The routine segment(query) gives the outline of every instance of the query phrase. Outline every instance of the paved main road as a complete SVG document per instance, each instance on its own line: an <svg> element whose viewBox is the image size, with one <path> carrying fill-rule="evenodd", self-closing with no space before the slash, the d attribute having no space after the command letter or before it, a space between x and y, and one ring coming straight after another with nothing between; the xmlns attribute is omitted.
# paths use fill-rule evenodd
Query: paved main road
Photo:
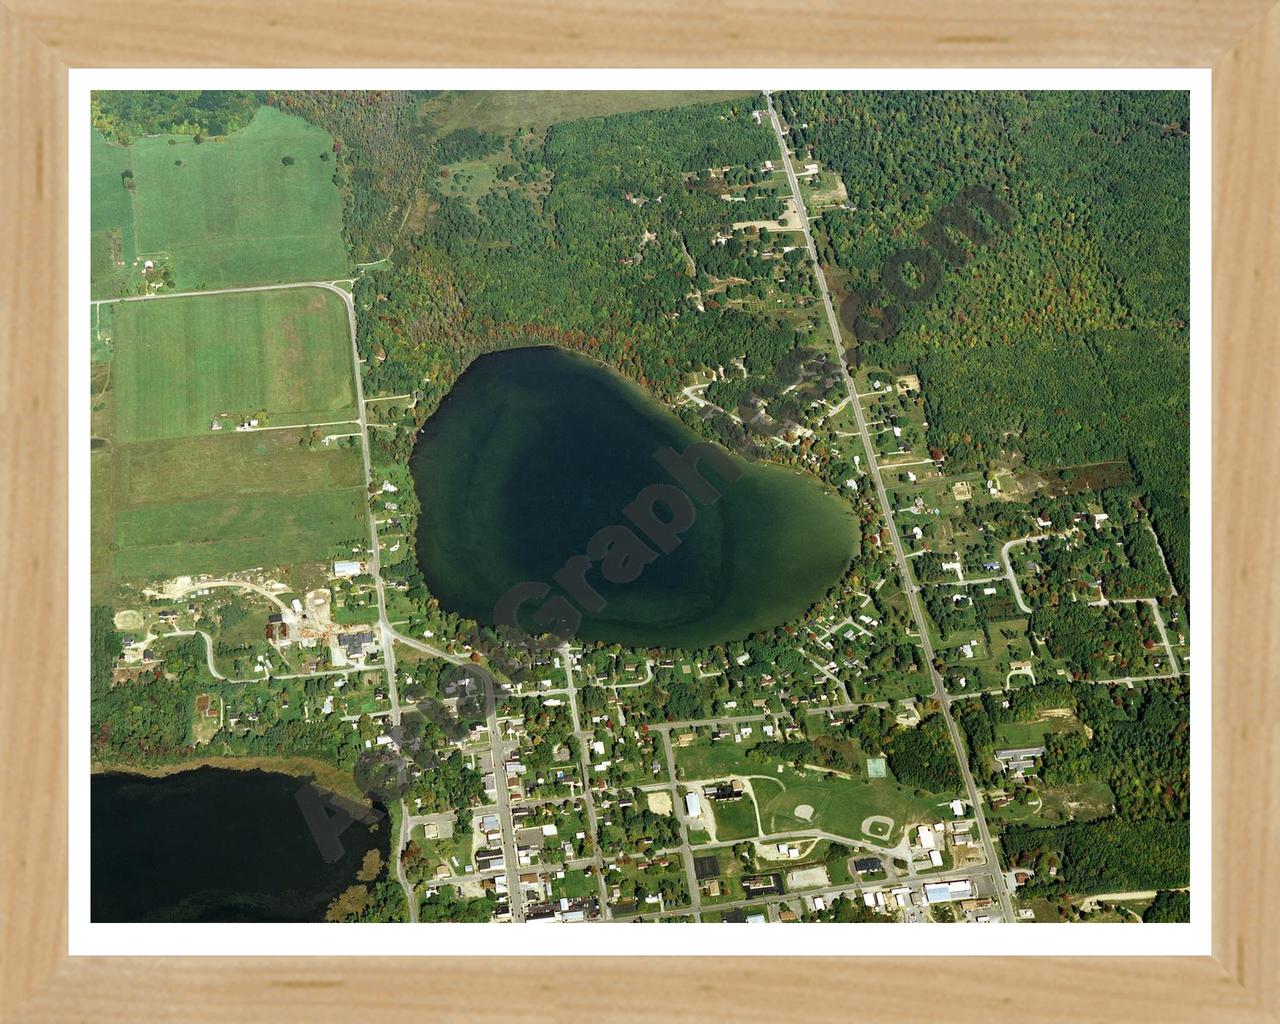
<svg viewBox="0 0 1280 1024"><path fill-rule="evenodd" d="M844 381L849 395L854 396L852 405L867 459L868 471L874 483L885 522L888 526L903 588L919 633L922 650L934 685L934 694L948 727L973 813L978 825L984 853L989 864L1005 921L1015 921L1011 902L982 808L978 791L969 768L960 734L950 708L950 698L933 663L934 655L918 594L893 517L892 509L881 476L874 448L853 380L848 371L840 330L813 239L806 208L793 167L780 122L769 91L765 93L770 118L781 152L783 165L798 213L800 225L813 266Z"/></svg>
<svg viewBox="0 0 1280 1024"><path fill-rule="evenodd" d="M359 413L358 419L361 453L366 492L372 481L368 436L368 427L357 338L357 321L351 295L332 281L309 281L180 292L164 292L155 294L92 301L91 306L121 302L150 302L176 298L260 292L304 288L317 288L331 292L340 298L347 313L356 395ZM391 707L392 724L400 725L401 713L398 697L394 643L395 635L386 614L385 590L380 571L380 546L375 515L371 507L368 513L371 548L369 561L370 573L374 580L378 607L380 632ZM401 801L401 826L395 858L396 875L405 894L410 922L417 922L417 911L413 888L409 885L399 855L409 836L408 807Z"/></svg>

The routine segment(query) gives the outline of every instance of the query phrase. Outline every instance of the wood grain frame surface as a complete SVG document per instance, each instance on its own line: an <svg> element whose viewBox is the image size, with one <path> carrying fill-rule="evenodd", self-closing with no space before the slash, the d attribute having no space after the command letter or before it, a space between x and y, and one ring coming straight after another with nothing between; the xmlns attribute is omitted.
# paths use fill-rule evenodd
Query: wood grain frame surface
<svg viewBox="0 0 1280 1024"><path fill-rule="evenodd" d="M389 1011L447 1021L807 1021L889 1015L902 1020L1274 1021L1279 1013L1280 732L1277 728L1277 480L1280 476L1280 304L1274 280L1280 265L1280 13L1271 0L1073 0L1059 3L844 0L686 4L668 0L613 6L593 0L503 5L484 2L181 0L0 0L3 265L0 286L0 635L6 657L0 685L0 1014L4 1021L366 1020ZM1213 67L1213 441L1214 897L1212 958L850 959L674 959L70 958L67 954L67 501L87 502L87 494L67 494L67 259L66 96L68 68L109 66L1016 67Z"/></svg>

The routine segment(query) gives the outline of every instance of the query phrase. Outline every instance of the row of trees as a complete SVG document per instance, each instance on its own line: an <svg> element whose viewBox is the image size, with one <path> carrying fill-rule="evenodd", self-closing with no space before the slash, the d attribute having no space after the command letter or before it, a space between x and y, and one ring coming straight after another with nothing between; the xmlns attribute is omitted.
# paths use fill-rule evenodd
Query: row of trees
<svg viewBox="0 0 1280 1024"><path fill-rule="evenodd" d="M251 91L189 90L130 90L94 92L91 99L91 118L94 127L110 140L127 145L142 136L160 134L215 136L228 134L248 125L262 102L262 95Z"/></svg>

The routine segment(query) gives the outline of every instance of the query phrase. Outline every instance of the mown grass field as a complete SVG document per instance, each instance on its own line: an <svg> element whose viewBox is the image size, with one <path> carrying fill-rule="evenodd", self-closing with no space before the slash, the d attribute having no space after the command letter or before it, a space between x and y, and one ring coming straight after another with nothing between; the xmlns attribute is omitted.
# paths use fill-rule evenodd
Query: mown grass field
<svg viewBox="0 0 1280 1024"><path fill-rule="evenodd" d="M360 536L361 488L347 491L315 493L301 496L260 494L243 500L208 499L116 513L113 573L117 579L165 578L182 574L229 571L324 559L335 541Z"/></svg>
<svg viewBox="0 0 1280 1024"><path fill-rule="evenodd" d="M714 801L711 806L716 822L716 833L717 841L733 841L758 836L755 803L749 795L734 800Z"/></svg>
<svg viewBox="0 0 1280 1024"><path fill-rule="evenodd" d="M1029 747L1043 745L1049 733L1054 733L1079 730L1079 725L1073 717L1049 717L1038 721L1001 723L996 729L996 746L1001 747Z"/></svg>
<svg viewBox="0 0 1280 1024"><path fill-rule="evenodd" d="M345 310L337 297L313 288L119 303L108 307L98 327L110 331L110 361L95 365L92 471L92 590L100 599L119 584L189 574L280 567L283 577L293 568L333 558L336 546L366 538L363 472L356 448L311 446L312 431L303 427L237 432L230 423L222 431L210 432L209 421L219 411L242 415L267 411L270 426L349 419L355 416L353 371Z"/></svg>
<svg viewBox="0 0 1280 1024"><path fill-rule="evenodd" d="M336 544L364 537L364 488L359 457L353 449L313 450L301 446L302 432L276 431L155 441L100 450L94 454L94 575L124 581L327 560Z"/></svg>
<svg viewBox="0 0 1280 1024"><path fill-rule="evenodd" d="M754 97L761 99L758 93L725 91L656 91L622 90L607 91L539 90L535 91L469 91L424 101L420 113L442 133L465 127L492 132L512 132L521 128L541 129L558 122L629 112L664 109L673 107Z"/></svg>
<svg viewBox="0 0 1280 1024"><path fill-rule="evenodd" d="M874 780L841 778L835 775L810 771L801 773L785 767L782 772L753 781L763 826L769 834L815 827L835 834L865 840L870 836L862 828L863 820L872 815L882 815L893 819L894 825L886 846L897 842L905 825L935 820L952 795L939 795L933 798L916 796L915 792L890 778ZM807 821L794 813L802 804L813 808L812 820Z"/></svg>
<svg viewBox="0 0 1280 1024"><path fill-rule="evenodd" d="M195 142L192 136L144 137L128 148L109 144L95 133L91 149L93 247L92 276L95 297L141 291L141 267L133 267L133 256L169 266L179 291L240 285L341 278L349 273L350 265L341 236L342 199L333 177L335 164L329 134L301 119L264 106L247 127L225 138ZM113 266L107 256L110 231L123 234L126 267ZM133 192L125 190L120 173L131 167Z"/></svg>
<svg viewBox="0 0 1280 1024"><path fill-rule="evenodd" d="M918 795L914 790L897 782L891 775L885 779L845 778L834 774L810 770L800 771L775 760L749 760L745 754L755 744L722 740L714 744L702 738L696 744L675 750L678 771L683 779L712 779L736 775L750 780L766 835L815 828L856 839L867 839L861 824L870 815L886 815L895 821L889 845L897 841L905 824L936 820L954 794ZM810 821L796 815L794 810L805 804L814 810ZM721 803L715 803L718 839L726 838L719 829Z"/></svg>
<svg viewBox="0 0 1280 1024"><path fill-rule="evenodd" d="M115 391L115 439L122 443L210 433L210 421L221 412L237 416L266 414L266 426L338 421L356 418L353 370L346 311L338 297L320 289L298 289L117 303L112 309Z"/></svg>
<svg viewBox="0 0 1280 1024"><path fill-rule="evenodd" d="M120 447L115 453L116 475L115 501L120 510L166 505L175 501L208 498L243 498L269 492L281 495L300 495L316 490L362 487L362 469L354 449L303 447L307 431L283 430L166 440Z"/></svg>

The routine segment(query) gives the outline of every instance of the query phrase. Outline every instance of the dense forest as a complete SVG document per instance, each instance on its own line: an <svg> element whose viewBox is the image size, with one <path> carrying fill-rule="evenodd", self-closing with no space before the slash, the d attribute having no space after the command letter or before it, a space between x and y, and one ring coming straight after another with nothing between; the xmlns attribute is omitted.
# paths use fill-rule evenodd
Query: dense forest
<svg viewBox="0 0 1280 1024"><path fill-rule="evenodd" d="M123 90L93 93L91 103L92 125L109 140L128 145L143 135L174 134L200 136L217 136L229 134L248 124L262 103L261 94L245 91L206 91Z"/></svg>
<svg viewBox="0 0 1280 1024"><path fill-rule="evenodd" d="M346 200L345 229L356 259L373 259L394 250L390 262L371 269L356 283L362 353L369 361L370 390L421 391L420 415L426 415L476 355L502 347L543 343L570 347L602 359L663 398L673 399L688 372L742 360L752 380L717 396L731 406L742 400L778 398L781 413L799 414L798 400L781 394L798 376L805 360L821 363L818 350L800 350L808 331L786 318L710 300L700 310L698 295L718 282L753 281L776 274L780 288L811 293L815 284L796 251L783 262L738 237L716 244L734 218L776 215L778 202L765 194L737 205L723 202L718 193L739 174L748 181L777 148L768 127L754 123L746 105L711 104L561 123L542 134L518 133L508 138L462 128L441 136L415 114L419 99L411 94L275 93L268 101L320 124L335 135ZM493 187L466 198L447 192L452 166L489 157L497 160Z"/></svg>
<svg viewBox="0 0 1280 1024"><path fill-rule="evenodd" d="M1041 774L1048 786L1104 780L1113 792L1118 815L1135 818L1180 819L1189 815L1189 694L1186 679L1166 683L1150 683L1138 688L1113 688L1087 683L1044 683L1003 694L988 694L956 705L957 720L967 735L971 768L977 781L997 787L1002 780L993 757L997 729L1003 724L1035 720L1044 709L1068 709L1080 723L1083 730L1049 733Z"/></svg>
<svg viewBox="0 0 1280 1024"><path fill-rule="evenodd" d="M1190 892L1182 890L1161 890L1143 914L1142 919L1144 923L1184 923L1190 921Z"/></svg>
<svg viewBox="0 0 1280 1024"><path fill-rule="evenodd" d="M1075 821L1049 828L1007 825L1001 839L1009 864L1036 872L1026 891L1040 895L1075 894L1174 887L1186 884L1189 872L1189 691L1186 679L1134 688L1109 688L1086 683L1044 683L1003 694L990 694L957 705L957 718L966 735L971 769L978 784L999 788L1007 784L993 756L1000 726L1043 719L1044 712L1070 712L1080 727L1048 732L1035 787L1051 788L1103 781L1115 798L1112 813L1092 822Z"/></svg>
<svg viewBox="0 0 1280 1024"><path fill-rule="evenodd" d="M1113 818L1090 822L1075 822L1051 828L1008 827L1001 838L1008 861L1016 868L1035 868L1035 875L1021 890L1024 895L1080 894L1136 891L1183 886L1189 882L1190 822L1136 821Z"/></svg>
<svg viewBox="0 0 1280 1024"><path fill-rule="evenodd" d="M780 100L797 145L843 175L850 202L819 219L817 241L862 362L915 370L924 382L930 445L942 448L959 468L976 467L1016 451L1040 468L1067 467L1116 458L1129 460L1144 490L1179 590L1186 593L1189 567L1189 101L1183 92L904 92L842 93L783 93ZM975 189L989 189L1007 215L1004 222L971 198Z"/></svg>

